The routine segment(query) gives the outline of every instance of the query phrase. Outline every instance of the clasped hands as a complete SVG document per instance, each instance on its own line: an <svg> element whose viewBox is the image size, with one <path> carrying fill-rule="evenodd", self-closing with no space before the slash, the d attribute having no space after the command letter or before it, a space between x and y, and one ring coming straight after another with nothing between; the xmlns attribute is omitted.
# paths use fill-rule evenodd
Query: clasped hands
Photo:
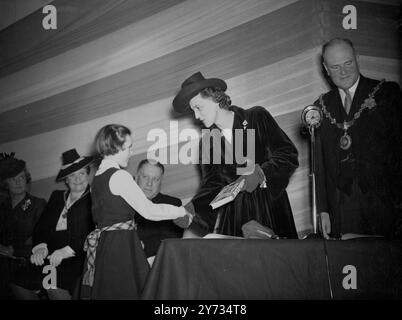
<svg viewBox="0 0 402 320"><path fill-rule="evenodd" d="M44 260L48 257L50 265L54 266L55 267L59 266L62 261L67 258L73 257L75 255L73 250L68 246L65 247L60 249L55 250L51 255L48 255L48 251L47 246L38 246L34 248L33 247L31 258L30 256L31 263L35 264L36 266L40 266L44 264Z"/></svg>

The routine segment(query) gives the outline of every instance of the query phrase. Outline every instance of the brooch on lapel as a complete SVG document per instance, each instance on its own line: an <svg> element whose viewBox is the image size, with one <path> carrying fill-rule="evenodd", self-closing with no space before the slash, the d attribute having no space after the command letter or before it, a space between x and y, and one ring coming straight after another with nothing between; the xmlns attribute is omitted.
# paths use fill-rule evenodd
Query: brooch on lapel
<svg viewBox="0 0 402 320"><path fill-rule="evenodd" d="M26 211L31 205L32 204L30 199L28 199L21 205L21 209L24 211Z"/></svg>
<svg viewBox="0 0 402 320"><path fill-rule="evenodd" d="M248 123L245 119L242 124L243 126L243 130L246 130Z"/></svg>
<svg viewBox="0 0 402 320"><path fill-rule="evenodd" d="M364 105L368 108L371 109L375 107L376 107L376 102L374 98L372 97L370 97L364 100L364 104L362 105Z"/></svg>

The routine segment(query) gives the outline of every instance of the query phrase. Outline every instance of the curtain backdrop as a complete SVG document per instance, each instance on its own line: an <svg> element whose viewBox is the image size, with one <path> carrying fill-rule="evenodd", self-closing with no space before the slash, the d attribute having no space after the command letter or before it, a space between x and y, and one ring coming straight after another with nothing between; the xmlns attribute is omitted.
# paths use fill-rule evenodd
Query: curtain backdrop
<svg viewBox="0 0 402 320"><path fill-rule="evenodd" d="M300 111L328 89L322 77L319 52L323 43L334 36L351 38L360 54L361 73L372 77L400 81L401 61L397 21L400 1L259 0L56 0L51 3L57 8L57 30L44 30L42 26L43 13L41 9L0 31L0 152L14 152L26 161L33 178L32 193L47 199L52 189L64 186L53 183L61 164L60 153L75 147L81 155L93 153L93 142L96 132L107 123L121 123L133 130L135 155L130 162L128 170L135 174L136 166L155 142L146 139L152 129L162 129L168 133L167 140L163 142L161 151L179 150L187 142L172 140L170 135L198 127L191 117L180 117L172 111L171 103L183 80L196 71L200 71L207 77L218 77L227 81L233 104L246 108L256 105L265 106L295 143L300 153L300 166L290 181L288 191L299 235L311 230L309 195L309 158L308 141L300 135ZM199 172L196 164L167 164L162 192L188 200L196 193L199 183ZM342 8L347 5L354 5L357 10L357 30L344 30Z"/></svg>

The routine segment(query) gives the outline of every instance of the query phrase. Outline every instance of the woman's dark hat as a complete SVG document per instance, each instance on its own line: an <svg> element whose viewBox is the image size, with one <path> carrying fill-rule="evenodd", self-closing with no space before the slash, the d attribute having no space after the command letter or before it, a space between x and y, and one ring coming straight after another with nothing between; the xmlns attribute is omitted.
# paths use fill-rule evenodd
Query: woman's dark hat
<svg viewBox="0 0 402 320"><path fill-rule="evenodd" d="M62 167L59 172L56 178L56 181L59 181L65 178L70 174L83 168L89 165L94 160L93 157L80 157L80 156L76 150L77 149L72 149L67 151L62 154Z"/></svg>
<svg viewBox="0 0 402 320"><path fill-rule="evenodd" d="M18 159L14 157L15 153L14 152L10 154L4 153L0 153L0 179L2 180L14 177L20 173L25 169L26 165L25 161Z"/></svg>
<svg viewBox="0 0 402 320"><path fill-rule="evenodd" d="M225 92L227 88L227 84L223 80L216 78L205 79L201 72L197 72L185 80L181 85L181 89L176 96L173 101L173 107L176 112L181 113L186 113L190 111L189 101L201 91L205 88L210 87L214 88L215 87L221 88Z"/></svg>

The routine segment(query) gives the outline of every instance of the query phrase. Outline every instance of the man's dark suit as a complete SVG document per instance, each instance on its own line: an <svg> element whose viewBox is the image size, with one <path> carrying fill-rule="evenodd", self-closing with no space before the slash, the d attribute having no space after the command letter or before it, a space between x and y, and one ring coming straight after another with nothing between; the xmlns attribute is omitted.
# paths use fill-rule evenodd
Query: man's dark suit
<svg viewBox="0 0 402 320"><path fill-rule="evenodd" d="M151 221L146 219L139 215L137 217L136 215L137 229L140 240L144 243L144 249L147 257L156 255L157 251L162 240L169 238L181 238L183 234L183 229L175 225L171 220L157 221ZM173 197L160 193L158 193L155 197L151 199L152 202L158 204L170 204L178 207L182 205L182 203L180 199Z"/></svg>
<svg viewBox="0 0 402 320"><path fill-rule="evenodd" d="M379 234L389 236L394 235L397 219L400 218L402 181L402 94L398 84L391 82L383 82L374 97L376 104L374 108L366 109L347 131L352 139L352 146L347 150L341 150L339 143L343 130L331 123L325 115L323 122L318 130L317 145L317 206L318 212L329 212L332 231L330 236L337 237L346 233ZM355 93L350 111L348 116L344 110L338 88L335 88L322 97L327 110L338 123L352 120L379 81L361 76ZM322 108L318 100L314 103Z"/></svg>

